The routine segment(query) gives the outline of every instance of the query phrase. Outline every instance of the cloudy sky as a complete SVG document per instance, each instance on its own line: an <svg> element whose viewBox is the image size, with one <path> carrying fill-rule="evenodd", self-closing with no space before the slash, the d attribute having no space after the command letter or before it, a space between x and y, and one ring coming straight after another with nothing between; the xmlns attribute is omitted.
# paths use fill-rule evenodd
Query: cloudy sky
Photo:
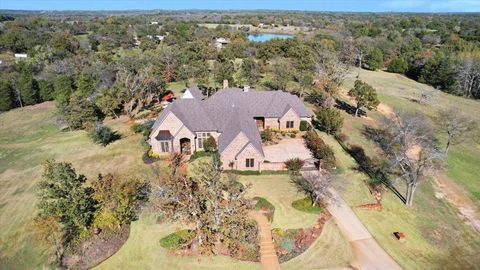
<svg viewBox="0 0 480 270"><path fill-rule="evenodd" d="M327 11L335 11L386 12L390 11L401 12L480 12L480 0L336 0L232 0L146 0L0 0L0 9L44 10L117 10L138 9L142 10L155 9L171 9L175 10L188 9L236 9L240 10L251 9L298 10Z"/></svg>

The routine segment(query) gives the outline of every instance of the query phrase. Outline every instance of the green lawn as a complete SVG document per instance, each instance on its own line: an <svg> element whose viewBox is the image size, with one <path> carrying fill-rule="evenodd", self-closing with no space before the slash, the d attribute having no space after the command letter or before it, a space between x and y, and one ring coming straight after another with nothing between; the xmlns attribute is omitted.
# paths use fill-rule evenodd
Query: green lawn
<svg viewBox="0 0 480 270"><path fill-rule="evenodd" d="M7 269L27 269L40 268L46 260L45 250L32 240L31 222L35 214L36 197L35 192L35 186L42 172L42 164L44 160L53 158L61 161L72 162L78 173L85 174L89 179L93 179L100 173L114 173L145 178L152 174L150 167L144 164L141 159L143 152L140 142L141 135L134 135L125 123L127 119L123 118L119 120L107 120L106 124L111 127L122 135L122 139L104 147L92 143L85 131L61 131L56 124L55 109L53 102L49 102L14 110L0 114L0 122L3 126L0 130L0 202L0 268Z"/></svg>
<svg viewBox="0 0 480 270"><path fill-rule="evenodd" d="M407 208L392 192L387 191L382 201L383 210L379 211L354 208L355 212L382 247L405 269L477 269L480 259L477 254L480 249L480 236L458 216L458 210L443 199L436 199L434 188L430 182L422 182L415 195L414 208ZM411 111L417 111L433 118L439 109L449 106L454 106L462 109L476 119L480 117L480 102L440 93L431 105L420 104L411 100L420 97L419 89L428 87L399 75L382 72L374 72L361 70L360 78L372 85L378 90L380 100L391 107ZM369 178L356 170L356 163L331 136L321 133L322 138L334 149L339 166L343 172L338 178L335 185L350 206L374 202L364 182ZM447 174L468 189L473 194L479 191L480 180L479 176L480 149L478 144L470 142L463 146L453 146L447 162ZM344 113L345 121L343 129L348 136L348 143L361 145L370 156L378 155L378 148L362 134L363 125L374 125L382 116L377 112L368 112L371 120L364 118L359 119ZM391 234L396 231L405 232L407 241L403 243L398 242ZM350 77L344 86L348 90L353 83L354 78ZM403 193L402 183L396 183L399 190Z"/></svg>
<svg viewBox="0 0 480 270"><path fill-rule="evenodd" d="M381 71L375 71L360 70L360 78L374 87L378 91L381 102L395 109L420 112L432 119L437 116L438 111L447 108L458 108L465 114L476 120L480 125L480 101L451 95L438 91L433 100L427 104L422 104L415 101L419 99L422 89L432 89L429 85L422 84L400 75ZM462 145L455 145L451 147L447 162L446 173L451 177L469 191L472 198L480 204L480 179L479 175L480 165L480 127L477 132L476 140L466 142ZM345 127L354 127L348 129L348 135L353 137L351 143L363 145L369 155L373 149L372 143L367 141L360 131L363 124L367 123L366 119L357 120L359 119L352 120L352 117L346 116ZM356 77L349 76L344 85L345 89L350 89ZM369 112L369 116L378 120L383 116L378 112ZM438 137L442 142L445 137L437 132ZM351 72L355 75L359 72L356 68Z"/></svg>

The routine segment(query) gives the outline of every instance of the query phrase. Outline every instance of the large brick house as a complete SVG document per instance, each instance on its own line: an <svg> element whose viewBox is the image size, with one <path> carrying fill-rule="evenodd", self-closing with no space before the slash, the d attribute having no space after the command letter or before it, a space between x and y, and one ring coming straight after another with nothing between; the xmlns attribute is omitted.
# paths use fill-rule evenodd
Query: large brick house
<svg viewBox="0 0 480 270"><path fill-rule="evenodd" d="M152 151L157 154L164 154L172 152L182 152L187 154L203 150L203 143L210 135L217 141L218 149L224 169L247 170L261 170L265 158L262 147L260 135L260 130L268 128L281 130L298 129L301 121L311 122L311 115L297 96L281 91L258 91L247 88L228 88L222 89L206 99L197 87L187 88L181 99L176 100L160 113L156 120L149 138L149 142L152 147Z"/></svg>

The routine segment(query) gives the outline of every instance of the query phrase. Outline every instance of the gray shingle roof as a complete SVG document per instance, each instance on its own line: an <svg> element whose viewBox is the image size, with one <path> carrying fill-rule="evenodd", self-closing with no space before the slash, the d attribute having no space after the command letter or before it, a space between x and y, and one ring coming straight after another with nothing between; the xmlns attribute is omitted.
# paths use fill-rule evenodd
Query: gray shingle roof
<svg viewBox="0 0 480 270"><path fill-rule="evenodd" d="M198 86L194 85L196 86L193 86L189 88L188 89L194 98L198 100L202 100L204 97L201 91L198 87Z"/></svg>
<svg viewBox="0 0 480 270"><path fill-rule="evenodd" d="M281 117L291 108L301 117L310 117L310 114L298 97L282 91L270 91L260 92L253 90L246 92L239 88L229 88L220 90L206 100L202 100L203 96L197 86L189 88L195 99L178 99L168 106L158 117L154 125L152 130L155 131L165 119L169 112L173 112L192 132L209 131L217 131L221 134L218 140L220 153L231 143L240 132L244 134L258 151L263 154L260 135L254 119L254 117Z"/></svg>

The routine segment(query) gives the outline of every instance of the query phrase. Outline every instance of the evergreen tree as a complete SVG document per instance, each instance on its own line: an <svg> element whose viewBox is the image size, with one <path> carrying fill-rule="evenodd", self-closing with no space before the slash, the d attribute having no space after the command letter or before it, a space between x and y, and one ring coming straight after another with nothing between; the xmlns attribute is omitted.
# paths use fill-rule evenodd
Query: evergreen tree
<svg viewBox="0 0 480 270"><path fill-rule="evenodd" d="M246 84L250 85L251 86L255 86L258 82L260 78L260 73L258 65L253 58L247 58L243 60L241 67L241 73L242 81Z"/></svg>
<svg viewBox="0 0 480 270"><path fill-rule="evenodd" d="M407 72L408 68L408 64L403 57L399 57L392 60L388 66L387 70L390 72L395 73L404 74Z"/></svg>
<svg viewBox="0 0 480 270"><path fill-rule="evenodd" d="M81 74L79 77L79 78L76 83L77 89L83 96L87 97L94 93L95 89L95 82L91 75L85 74Z"/></svg>
<svg viewBox="0 0 480 270"><path fill-rule="evenodd" d="M53 85L48 81L44 80L40 80L38 81L39 95L42 101L48 101L53 100L54 96L54 90Z"/></svg>
<svg viewBox="0 0 480 270"><path fill-rule="evenodd" d="M65 109L65 119L70 129L88 129L93 127L96 123L101 121L104 116L95 104L84 97L78 92L74 92L71 96L68 104Z"/></svg>
<svg viewBox="0 0 480 270"><path fill-rule="evenodd" d="M369 69L374 70L375 70L379 69L383 67L383 54L381 50L377 48L374 48L365 58L365 64L368 65Z"/></svg>
<svg viewBox="0 0 480 270"><path fill-rule="evenodd" d="M19 80L19 86L20 94L23 105L32 105L38 103L39 99L39 94L38 87L37 83L31 75L24 73L22 73Z"/></svg>
<svg viewBox="0 0 480 270"><path fill-rule="evenodd" d="M68 76L64 75L60 75L55 78L54 85L54 97L58 107L61 109L65 107L68 103L69 97L73 90L72 83L71 79Z"/></svg>
<svg viewBox="0 0 480 270"><path fill-rule="evenodd" d="M15 99L14 92L14 91L11 85L6 81L1 80L3 81L0 81L0 111L6 111L11 109L15 106L14 97Z"/></svg>
<svg viewBox="0 0 480 270"><path fill-rule="evenodd" d="M228 80L230 85L233 85L234 83L233 75L235 71L234 63L231 61L224 61L226 62L222 62L216 63L215 74L215 81L220 84L222 84L224 80Z"/></svg>
<svg viewBox="0 0 480 270"><path fill-rule="evenodd" d="M340 130L343 125L343 118L339 110L335 108L320 108L316 113L316 123L321 130L324 131L329 134L334 134L338 131Z"/></svg>

